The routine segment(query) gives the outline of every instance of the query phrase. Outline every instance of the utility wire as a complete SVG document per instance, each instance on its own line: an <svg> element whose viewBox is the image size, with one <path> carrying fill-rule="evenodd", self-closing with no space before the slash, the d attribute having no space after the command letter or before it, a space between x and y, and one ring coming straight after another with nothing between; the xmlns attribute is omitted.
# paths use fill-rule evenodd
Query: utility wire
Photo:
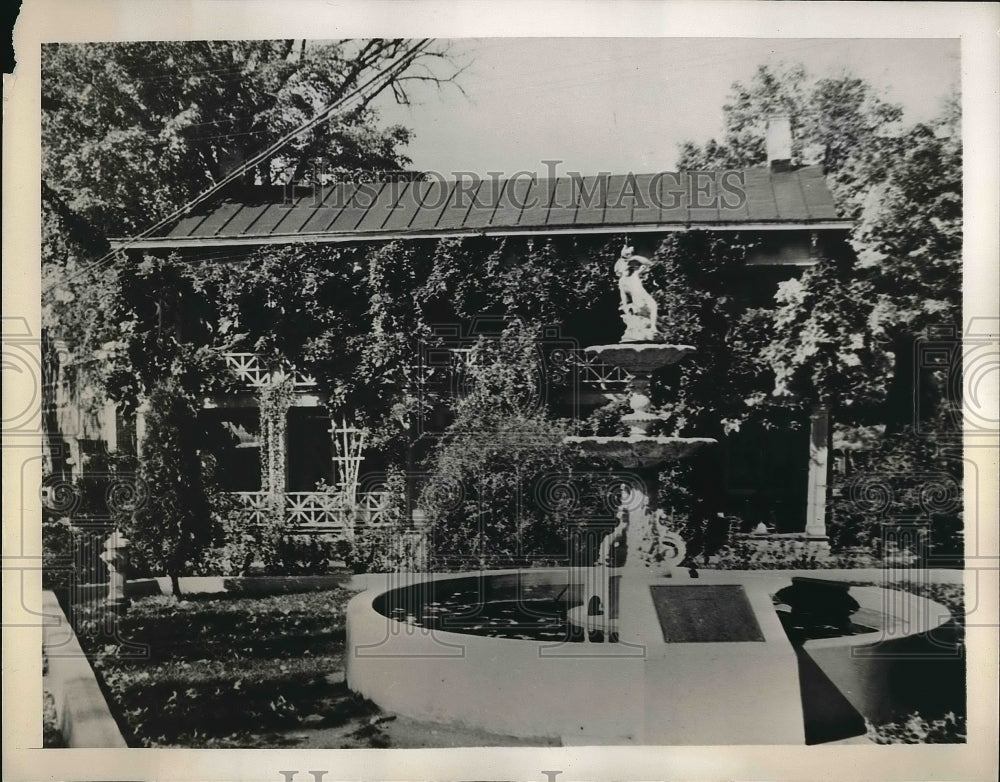
<svg viewBox="0 0 1000 782"><path fill-rule="evenodd" d="M43 296L61 284L69 280L95 271L128 247L158 230L202 203L220 190L275 154L291 140L311 130L329 118L333 113L380 81L385 80L379 91L384 90L400 74L406 69L415 57L429 45L432 39L421 39L388 66L357 87L325 107L314 117L283 136L264 150L243 163L219 181L164 218L130 238L124 243L74 274L51 283L42 290Z"/></svg>

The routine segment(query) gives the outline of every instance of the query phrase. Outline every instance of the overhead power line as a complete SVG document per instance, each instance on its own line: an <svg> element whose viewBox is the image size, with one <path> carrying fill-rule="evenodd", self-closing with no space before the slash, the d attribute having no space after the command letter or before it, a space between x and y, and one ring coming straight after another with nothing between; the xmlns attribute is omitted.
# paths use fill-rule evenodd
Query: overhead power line
<svg viewBox="0 0 1000 782"><path fill-rule="evenodd" d="M389 65L358 86L326 106L317 114L280 138L265 149L241 164L224 177L176 210L139 233L131 237L124 243L74 274L62 278L46 286L42 291L43 296L49 293L62 283L97 270L121 252L136 242L149 236L199 205L261 163L273 156L292 140L308 132L327 120L338 110L344 108L347 103L361 96L381 81L386 81L379 88L379 92L390 85L395 78L403 72L420 52L426 49L432 39L422 39L400 55Z"/></svg>

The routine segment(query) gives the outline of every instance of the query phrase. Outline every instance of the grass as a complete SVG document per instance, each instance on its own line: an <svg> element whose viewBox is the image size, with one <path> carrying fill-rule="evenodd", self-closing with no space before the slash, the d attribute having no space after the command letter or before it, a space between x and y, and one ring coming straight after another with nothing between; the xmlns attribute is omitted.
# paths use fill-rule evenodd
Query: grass
<svg viewBox="0 0 1000 782"><path fill-rule="evenodd" d="M164 596L136 601L110 634L98 613L86 614L78 624L79 635L131 746L240 747L280 746L291 742L281 734L300 726L341 726L357 720L361 729L379 709L348 690L343 680L345 633L344 607L352 592L342 589L261 597L175 600ZM369 746L364 736L358 736L358 746Z"/></svg>

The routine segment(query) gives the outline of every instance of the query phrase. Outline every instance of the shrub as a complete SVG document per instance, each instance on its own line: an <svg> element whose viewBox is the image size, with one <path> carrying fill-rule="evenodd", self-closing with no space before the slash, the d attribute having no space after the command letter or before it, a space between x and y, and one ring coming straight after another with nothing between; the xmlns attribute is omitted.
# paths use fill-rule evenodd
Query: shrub
<svg viewBox="0 0 1000 782"><path fill-rule="evenodd" d="M737 536L710 558L711 567L719 569L751 570L786 569L814 569L827 566L827 560L819 556L816 549L808 545L806 541L774 539L756 540Z"/></svg>
<svg viewBox="0 0 1000 782"><path fill-rule="evenodd" d="M150 397L139 474L146 491L145 501L139 504L128 523L126 533L131 541L133 558L153 571L164 572L170 577L174 594L180 596L178 578L194 570L205 549L218 538L218 533L208 498L206 483L211 467L203 462L199 448L202 434L198 421L198 402L192 395L184 391L176 380L169 378L155 385Z"/></svg>
<svg viewBox="0 0 1000 782"><path fill-rule="evenodd" d="M406 509L406 475L401 469L391 466L387 472L384 486L386 502L377 525L368 525L363 517L356 520L353 539L338 541L335 548L338 557L355 573L376 572L414 572L426 569L426 531L414 528Z"/></svg>
<svg viewBox="0 0 1000 782"><path fill-rule="evenodd" d="M432 568L450 569L515 567L566 560L571 516L540 495L539 481L546 476L571 476L575 460L573 449L563 441L571 431L567 422L552 418L546 411L543 398L546 378L539 376L537 333L515 322L497 340L480 340L468 358L467 394L454 403L455 418L428 458L428 478L421 491L418 505L426 511L432 538L430 555Z"/></svg>
<svg viewBox="0 0 1000 782"><path fill-rule="evenodd" d="M904 542L911 550L918 545L926 549L922 552L940 561L944 559L960 560L963 551L962 466L961 452L951 453L939 447L935 437L918 433L909 427L900 432L885 435L874 448L860 453L855 457L853 474L832 480L828 517L828 531L835 551L861 547L879 558L889 553L882 550L885 537L897 520L925 526L919 537Z"/></svg>
<svg viewBox="0 0 1000 782"><path fill-rule="evenodd" d="M251 522L246 509L224 494L217 494L212 503L214 516L219 533L219 543L204 550L194 564L194 572L199 574L237 576L253 573L271 575L321 575L329 572L332 564L339 557L336 543L323 535L303 532L285 521L281 499L276 497L259 521Z"/></svg>

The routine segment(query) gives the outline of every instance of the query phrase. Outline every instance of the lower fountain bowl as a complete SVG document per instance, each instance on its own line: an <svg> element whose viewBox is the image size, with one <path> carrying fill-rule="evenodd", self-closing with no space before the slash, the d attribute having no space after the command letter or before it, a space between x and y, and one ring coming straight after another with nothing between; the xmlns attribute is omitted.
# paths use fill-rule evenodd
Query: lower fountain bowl
<svg viewBox="0 0 1000 782"><path fill-rule="evenodd" d="M593 437L589 436L567 437L564 441L577 445L587 454L611 459L627 467L649 466L662 462L679 460L705 446L718 443L714 438L690 438L640 435L621 436Z"/></svg>
<svg viewBox="0 0 1000 782"><path fill-rule="evenodd" d="M830 727L826 706L834 695L847 704L846 729L865 729L858 715L875 718L896 710L899 696L921 692L920 682L941 675L939 628L951 619L945 607L910 594L875 588L850 588L863 616L856 620L866 632L834 630L806 640L787 632L772 597L792 584L791 576L776 572L701 572L699 579L622 578L621 643L589 643L570 617L583 603L587 576L593 569L552 568L451 574L398 574L372 578L372 588L352 598L347 609L347 684L386 710L422 720L455 724L520 737L558 739L564 744L804 744L815 729L809 721L819 708L825 731ZM742 623L756 624L759 634L700 636L695 642L668 642L666 627L685 626L684 606L701 601L702 586L721 586L744 595ZM937 653L930 671L914 667L914 649L924 646ZM675 584L689 596L671 608L670 591ZM635 622L643 610L652 619ZM908 654L895 653L900 643Z"/></svg>

